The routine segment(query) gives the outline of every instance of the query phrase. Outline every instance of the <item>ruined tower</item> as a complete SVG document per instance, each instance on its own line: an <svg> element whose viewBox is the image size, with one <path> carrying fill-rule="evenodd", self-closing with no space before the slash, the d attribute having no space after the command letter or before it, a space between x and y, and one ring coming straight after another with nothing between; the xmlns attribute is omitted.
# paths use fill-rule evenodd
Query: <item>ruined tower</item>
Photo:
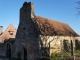
<svg viewBox="0 0 80 60"><path fill-rule="evenodd" d="M24 2L24 3L20 10L20 20L17 32L16 37L16 43L15 41L16 49L16 53L21 52L21 56L22 60L37 60L39 51L39 32L37 30L33 21L34 17L34 7L33 3L29 2Z"/></svg>
<svg viewBox="0 0 80 60"><path fill-rule="evenodd" d="M33 3L29 2L30 3L25 2L24 3L20 10L20 20L17 33L16 38L24 39L25 38L27 34L31 37L29 34L33 31L35 30L32 30L33 28L34 23L33 23L32 19L34 19L34 7ZM31 27L31 25L32 25L32 26ZM31 30L31 31L30 32L30 30ZM24 36L25 36L25 37L24 38Z"/></svg>

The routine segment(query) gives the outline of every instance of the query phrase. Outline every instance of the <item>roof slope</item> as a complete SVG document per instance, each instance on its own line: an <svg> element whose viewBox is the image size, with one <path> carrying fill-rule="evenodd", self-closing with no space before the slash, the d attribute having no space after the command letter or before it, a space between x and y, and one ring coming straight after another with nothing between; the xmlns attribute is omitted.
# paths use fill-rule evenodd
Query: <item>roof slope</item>
<svg viewBox="0 0 80 60"><path fill-rule="evenodd" d="M6 29L2 35L0 35L0 40L3 40L11 38L15 38L16 32L17 31L12 24L10 24L7 29ZM12 33L13 31L13 35L10 34L10 31Z"/></svg>
<svg viewBox="0 0 80 60"><path fill-rule="evenodd" d="M76 32L75 33L71 27L68 27L70 26L64 23L59 22L54 20L52 20L38 16L35 16L34 20L34 24L35 22L38 29L42 35L47 35L52 36L53 35L66 36L78 36L78 34Z"/></svg>

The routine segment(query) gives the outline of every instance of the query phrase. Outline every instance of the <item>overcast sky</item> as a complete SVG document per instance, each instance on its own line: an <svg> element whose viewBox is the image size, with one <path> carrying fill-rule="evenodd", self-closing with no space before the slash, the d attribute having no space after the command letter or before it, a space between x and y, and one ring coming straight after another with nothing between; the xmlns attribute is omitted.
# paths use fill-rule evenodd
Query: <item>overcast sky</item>
<svg viewBox="0 0 80 60"><path fill-rule="evenodd" d="M77 10L74 8L78 6L78 4L76 2L79 0L0 0L0 26L3 26L3 31L5 31L5 29L10 25L8 24L13 24L14 27L17 28L19 23L19 12L21 11L19 11L25 1L29 2L33 2L34 3L35 11L35 15L40 16L47 18L49 18L53 20L56 20L61 22L66 23L76 32L79 34L80 34L80 16L76 18Z"/></svg>

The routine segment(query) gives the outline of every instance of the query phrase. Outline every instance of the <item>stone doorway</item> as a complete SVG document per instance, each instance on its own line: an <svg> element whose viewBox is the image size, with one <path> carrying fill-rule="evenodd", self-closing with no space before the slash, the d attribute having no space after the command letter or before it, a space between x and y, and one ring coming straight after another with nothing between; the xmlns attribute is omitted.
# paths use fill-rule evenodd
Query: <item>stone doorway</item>
<svg viewBox="0 0 80 60"><path fill-rule="evenodd" d="M6 57L11 57L11 47L9 43L8 42L6 49Z"/></svg>
<svg viewBox="0 0 80 60"><path fill-rule="evenodd" d="M76 50L80 50L80 41L79 40L75 40L75 45L76 49L75 47Z"/></svg>
<svg viewBox="0 0 80 60"><path fill-rule="evenodd" d="M24 60L27 60L27 49L26 48L22 48L24 49Z"/></svg>
<svg viewBox="0 0 80 60"><path fill-rule="evenodd" d="M66 52L69 52L70 50L70 46L68 42L68 40L64 40L63 43L63 47Z"/></svg>

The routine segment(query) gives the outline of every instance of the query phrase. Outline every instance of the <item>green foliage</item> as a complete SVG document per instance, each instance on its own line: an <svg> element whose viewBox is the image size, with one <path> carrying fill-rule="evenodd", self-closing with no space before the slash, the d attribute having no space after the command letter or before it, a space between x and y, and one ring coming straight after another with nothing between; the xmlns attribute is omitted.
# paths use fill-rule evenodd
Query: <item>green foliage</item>
<svg viewBox="0 0 80 60"><path fill-rule="evenodd" d="M59 53L53 53L55 54L51 54L51 60L59 60L61 56L61 54Z"/></svg>
<svg viewBox="0 0 80 60"><path fill-rule="evenodd" d="M80 50L75 50L74 54L75 52L75 55L80 56Z"/></svg>
<svg viewBox="0 0 80 60"><path fill-rule="evenodd" d="M69 55L70 55L70 52L66 52L66 53L65 52L61 52L61 53L53 53L53 54L51 54L51 60L65 60L65 59L69 59L70 57ZM62 58L61 58L62 55ZM69 54L69 55L68 55Z"/></svg>
<svg viewBox="0 0 80 60"><path fill-rule="evenodd" d="M68 52L64 53L66 52L62 52L60 53L55 53L51 54L51 60L60 60L61 58L61 54L63 57L63 59L61 60L65 60L69 59L67 60L72 59L71 54L71 52ZM80 57L80 50L75 50L74 53L75 53L75 57Z"/></svg>

